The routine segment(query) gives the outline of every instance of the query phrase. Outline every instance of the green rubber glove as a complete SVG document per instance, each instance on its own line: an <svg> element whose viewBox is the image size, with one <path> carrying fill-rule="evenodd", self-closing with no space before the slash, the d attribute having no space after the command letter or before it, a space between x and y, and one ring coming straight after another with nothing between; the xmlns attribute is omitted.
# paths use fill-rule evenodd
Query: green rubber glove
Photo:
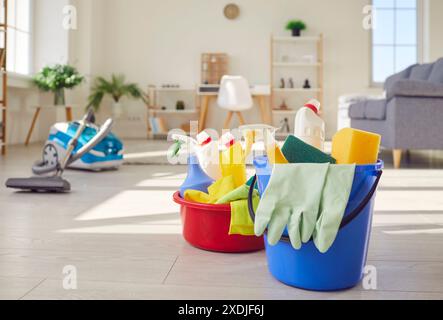
<svg viewBox="0 0 443 320"><path fill-rule="evenodd" d="M276 164L270 179L268 186L261 199L256 213L255 232L256 236L261 236L268 226L268 241L270 245L276 245L281 238L285 228L287 225L292 246L296 249L300 249L302 244L308 242L311 238L315 228L320 205L320 201L328 170L330 164L326 163L324 164Z"/></svg>
<svg viewBox="0 0 443 320"><path fill-rule="evenodd" d="M335 240L348 202L354 178L355 170L356 165L331 165L329 168L320 204L320 212L313 235L314 243L319 251L323 253L327 252Z"/></svg>
<svg viewBox="0 0 443 320"><path fill-rule="evenodd" d="M248 196L250 188L248 185L243 185L225 195L219 199L216 203L217 204L227 204L235 201L240 200L248 199ZM254 189L254 197L258 195L258 191Z"/></svg>

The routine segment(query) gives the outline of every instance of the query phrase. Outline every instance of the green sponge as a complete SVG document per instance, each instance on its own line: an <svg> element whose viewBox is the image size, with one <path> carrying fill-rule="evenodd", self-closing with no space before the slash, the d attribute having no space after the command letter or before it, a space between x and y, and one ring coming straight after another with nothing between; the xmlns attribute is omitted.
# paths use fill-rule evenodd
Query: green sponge
<svg viewBox="0 0 443 320"><path fill-rule="evenodd" d="M336 160L329 155L310 145L297 138L294 136L290 135L286 140L282 149L282 151L289 163L330 163L335 164Z"/></svg>

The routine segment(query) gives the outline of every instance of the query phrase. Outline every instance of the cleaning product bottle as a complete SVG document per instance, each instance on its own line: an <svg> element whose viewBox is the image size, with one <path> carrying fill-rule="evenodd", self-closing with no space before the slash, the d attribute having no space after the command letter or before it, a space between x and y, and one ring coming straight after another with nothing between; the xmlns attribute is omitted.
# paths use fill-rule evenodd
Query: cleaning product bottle
<svg viewBox="0 0 443 320"><path fill-rule="evenodd" d="M218 144L217 142L213 141L212 137L205 131L204 131L197 135L197 139L198 147L197 153L201 167L206 173L209 176L215 180L218 180L222 177L220 165L220 154Z"/></svg>
<svg viewBox="0 0 443 320"><path fill-rule="evenodd" d="M254 139L254 143L258 142L261 138L264 144L264 147L270 163L273 164L287 164L288 162L282 152L277 142L274 137L275 133L278 129L268 125L262 124L257 124L255 125L246 125L239 128L243 134L246 140L247 144L247 149L248 151L248 146L251 134L250 133L251 131L255 133L251 135Z"/></svg>
<svg viewBox="0 0 443 320"><path fill-rule="evenodd" d="M246 130L242 131L242 134L245 140L245 149L244 154L245 160L252 152L254 143L256 142L255 130L245 129Z"/></svg>
<svg viewBox="0 0 443 320"><path fill-rule="evenodd" d="M223 177L233 176L235 185L236 187L240 187L246 183L246 168L244 154L241 143L236 141L235 137L229 132L222 136L221 141L225 149L221 152L220 156L220 160L221 172Z"/></svg>
<svg viewBox="0 0 443 320"><path fill-rule="evenodd" d="M314 99L304 105L297 113L295 121L295 136L304 142L319 149L319 150L324 151L325 133L325 122L320 118L318 114L320 109L320 102Z"/></svg>
<svg viewBox="0 0 443 320"><path fill-rule="evenodd" d="M214 180L205 173L201 167L199 163L198 157L196 151L197 142L193 139L187 136L181 135L173 135L171 139L175 140L178 147L174 148L175 156L181 147L185 144L188 146L188 173L186 178L184 182L179 189L181 198L184 198L184 194L186 190L194 190L201 191L207 193L208 191L208 187L214 183Z"/></svg>

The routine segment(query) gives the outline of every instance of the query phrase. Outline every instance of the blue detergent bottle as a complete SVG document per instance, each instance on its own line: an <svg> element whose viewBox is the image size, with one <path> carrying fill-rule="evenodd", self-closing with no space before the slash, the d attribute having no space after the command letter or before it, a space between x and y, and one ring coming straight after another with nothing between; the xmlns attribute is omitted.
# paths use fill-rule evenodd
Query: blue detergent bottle
<svg viewBox="0 0 443 320"><path fill-rule="evenodd" d="M211 178L204 172L199 163L198 158L195 154L191 154L188 158L188 173L186 178L184 182L180 188L180 194L182 198L184 198L184 194L186 190L194 190L201 191L207 193L208 191L208 187L214 183L214 180Z"/></svg>
<svg viewBox="0 0 443 320"><path fill-rule="evenodd" d="M181 198L184 198L185 190L194 190L201 191L207 193L208 191L208 187L212 185L215 181L210 177L206 174L200 165L198 158L195 151L197 144L198 143L188 136L178 135L173 135L172 138L177 142L179 146L175 152L178 153L179 149L183 144L187 144L189 149L188 164L188 171L187 176L184 182L179 189Z"/></svg>

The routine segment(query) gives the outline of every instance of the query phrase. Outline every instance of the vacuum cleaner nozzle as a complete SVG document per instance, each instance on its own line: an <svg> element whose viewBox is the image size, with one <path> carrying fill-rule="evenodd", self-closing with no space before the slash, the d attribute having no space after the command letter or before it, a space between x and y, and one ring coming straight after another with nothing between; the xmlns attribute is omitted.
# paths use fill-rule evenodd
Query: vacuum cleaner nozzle
<svg viewBox="0 0 443 320"><path fill-rule="evenodd" d="M25 191L39 192L44 193L60 193L69 192L71 189L70 183L62 178L57 176L52 177L40 177L22 178L18 178L8 179L6 183L7 188L17 189Z"/></svg>

